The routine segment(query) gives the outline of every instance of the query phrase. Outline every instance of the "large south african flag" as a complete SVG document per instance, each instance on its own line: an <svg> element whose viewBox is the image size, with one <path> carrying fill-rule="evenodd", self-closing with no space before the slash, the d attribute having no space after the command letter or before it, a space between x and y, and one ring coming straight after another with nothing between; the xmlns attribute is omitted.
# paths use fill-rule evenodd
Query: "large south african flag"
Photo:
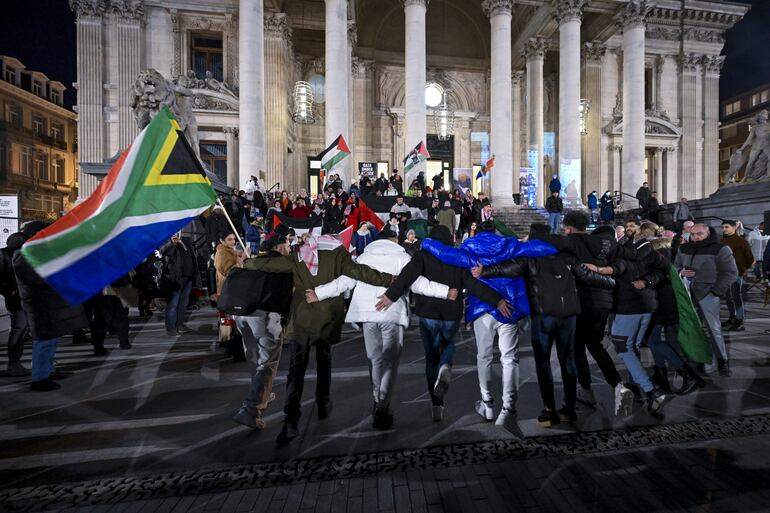
<svg viewBox="0 0 770 513"><path fill-rule="evenodd" d="M64 299L73 304L79 304L93 296L106 286L125 275L153 251L168 241L169 237L214 203L216 195L199 161L170 111L164 106L121 156L91 196L53 224L40 232L24 244L21 252L28 262Z"/></svg>

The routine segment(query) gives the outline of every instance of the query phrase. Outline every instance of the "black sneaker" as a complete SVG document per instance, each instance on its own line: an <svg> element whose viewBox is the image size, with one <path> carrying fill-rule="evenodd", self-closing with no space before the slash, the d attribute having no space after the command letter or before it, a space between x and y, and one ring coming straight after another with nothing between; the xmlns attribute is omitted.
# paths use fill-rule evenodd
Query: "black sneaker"
<svg viewBox="0 0 770 513"><path fill-rule="evenodd" d="M377 408L374 413L373 428L380 430L387 430L391 428L393 424L393 414L388 409L384 408Z"/></svg>
<svg viewBox="0 0 770 513"><path fill-rule="evenodd" d="M30 390L33 391L45 392L57 390L62 386L60 385L49 378L45 379L36 381L32 381L30 385Z"/></svg>
<svg viewBox="0 0 770 513"><path fill-rule="evenodd" d="M575 408L571 407L563 406L558 412L559 418L561 422L574 424L577 420L577 414Z"/></svg>
<svg viewBox="0 0 770 513"><path fill-rule="evenodd" d="M729 366L729 361L726 359L718 359L718 371L721 376L728 377L732 376L732 372Z"/></svg>
<svg viewBox="0 0 770 513"><path fill-rule="evenodd" d="M538 417L537 422L540 427L547 428L560 424L561 420L558 412L554 410L544 409Z"/></svg>
<svg viewBox="0 0 770 513"><path fill-rule="evenodd" d="M670 394L668 395L659 388L656 388L651 391L646 393L647 399L647 409L650 414L657 416L661 414L662 409L665 404L667 400L671 398Z"/></svg>

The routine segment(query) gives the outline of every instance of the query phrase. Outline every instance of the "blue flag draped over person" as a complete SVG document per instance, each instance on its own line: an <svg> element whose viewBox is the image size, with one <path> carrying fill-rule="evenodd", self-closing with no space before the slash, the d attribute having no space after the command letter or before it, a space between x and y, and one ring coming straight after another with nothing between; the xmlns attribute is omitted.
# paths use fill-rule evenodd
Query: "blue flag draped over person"
<svg viewBox="0 0 770 513"><path fill-rule="evenodd" d="M485 266L521 257L541 257L554 255L558 251L550 244L540 241L520 242L516 237L504 237L491 232L481 232L471 238L466 239L461 246L456 248L441 243L433 239L424 239L421 248L447 264L470 269L480 263ZM469 294L466 309L466 322L471 322L487 312L500 322L508 324L514 323L530 314L530 310L524 278L516 278L482 278L481 281L491 287L509 301L513 307L511 317L506 318L494 307Z"/></svg>

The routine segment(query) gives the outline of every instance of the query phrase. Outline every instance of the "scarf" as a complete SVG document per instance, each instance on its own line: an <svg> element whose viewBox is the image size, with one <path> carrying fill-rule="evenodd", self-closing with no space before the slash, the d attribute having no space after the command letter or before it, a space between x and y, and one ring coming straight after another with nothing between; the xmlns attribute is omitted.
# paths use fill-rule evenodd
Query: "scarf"
<svg viewBox="0 0 770 513"><path fill-rule="evenodd" d="M318 254L319 250L332 251L343 244L337 237L330 235L323 235L311 237L299 248L299 254L301 259L306 265L311 275L316 277L318 270L319 257Z"/></svg>

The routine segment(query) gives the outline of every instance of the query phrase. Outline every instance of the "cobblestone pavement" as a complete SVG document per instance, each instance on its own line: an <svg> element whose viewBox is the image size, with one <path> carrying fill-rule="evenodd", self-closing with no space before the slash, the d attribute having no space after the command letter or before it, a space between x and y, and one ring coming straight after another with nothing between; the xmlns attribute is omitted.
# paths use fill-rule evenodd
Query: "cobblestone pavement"
<svg viewBox="0 0 770 513"><path fill-rule="evenodd" d="M766 474L770 420L770 343L768 310L753 300L744 332L728 334L734 373L731 378L710 377L707 388L669 403L664 420L651 417L639 408L629 419L615 420L611 413L611 393L597 369L593 368L599 407L581 410L577 429L540 429L534 421L541 408L528 340L521 340L522 380L518 410L522 440L481 420L472 410L479 393L471 332L461 333L444 423L430 422L419 334L413 329L408 330L395 399L396 429L385 433L371 429L368 371L360 333L350 330L334 350L333 417L318 422L312 398L315 375L310 370L300 439L286 449L274 443L280 424L288 355L284 353L275 390L277 398L266 413L268 429L255 433L229 420L245 393L253 363L233 363L210 345L214 335L213 311L195 312L191 324L196 331L173 342L165 337L161 318L132 319L133 350L115 350L106 358L91 357L90 347L63 343L56 357L60 367L76 372L57 393L35 394L28 391L28 379L0 378L0 511L72 510L79 511L592 511L770 511Z"/></svg>

